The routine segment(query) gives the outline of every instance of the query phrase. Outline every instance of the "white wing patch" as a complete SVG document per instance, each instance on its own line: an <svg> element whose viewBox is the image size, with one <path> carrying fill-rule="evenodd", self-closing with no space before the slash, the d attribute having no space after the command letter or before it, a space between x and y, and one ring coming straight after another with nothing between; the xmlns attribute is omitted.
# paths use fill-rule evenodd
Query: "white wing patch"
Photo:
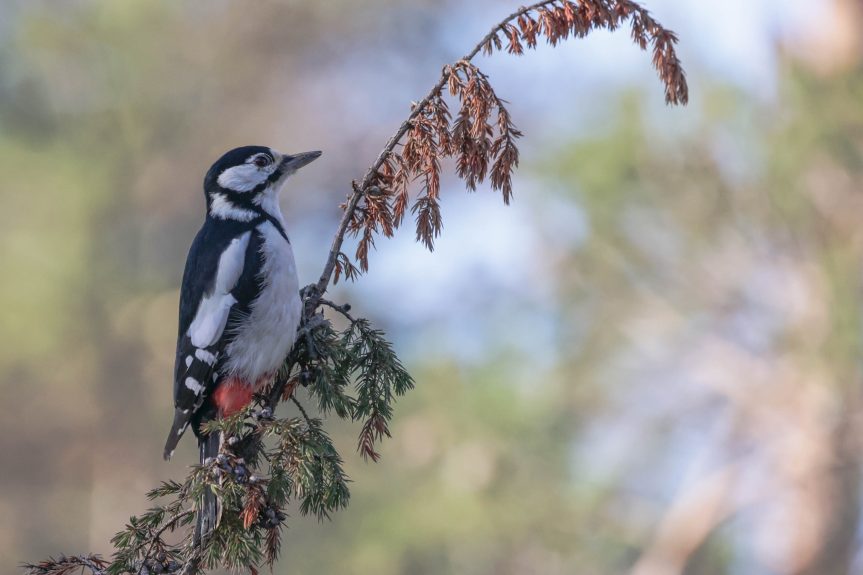
<svg viewBox="0 0 863 575"><path fill-rule="evenodd" d="M186 388L192 391L195 395L199 395L203 388L200 382L198 382L195 378L191 377L187 377L184 383Z"/></svg>
<svg viewBox="0 0 863 575"><path fill-rule="evenodd" d="M215 344L221 336L226 324L230 310L237 300L229 293L235 286L242 273L251 232L247 232L239 237L232 240L219 259L213 290L202 299L188 332L192 345L198 348L206 348Z"/></svg>
<svg viewBox="0 0 863 575"><path fill-rule="evenodd" d="M214 354L204 349L196 349L195 353L195 357L211 366L214 364L217 358Z"/></svg>

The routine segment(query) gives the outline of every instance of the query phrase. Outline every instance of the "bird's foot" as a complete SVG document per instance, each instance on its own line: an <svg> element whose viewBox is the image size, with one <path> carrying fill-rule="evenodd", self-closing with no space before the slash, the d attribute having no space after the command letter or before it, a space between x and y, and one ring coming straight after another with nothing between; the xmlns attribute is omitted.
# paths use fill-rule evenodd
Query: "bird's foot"
<svg viewBox="0 0 863 575"><path fill-rule="evenodd" d="M317 286L318 285L313 283L306 286L300 289L300 297L304 301L311 297L315 297L319 296Z"/></svg>
<svg viewBox="0 0 863 575"><path fill-rule="evenodd" d="M301 325L298 330L297 339L303 338L305 342L307 356L311 361L319 357L313 334L315 330L329 323L324 317L322 313L316 313Z"/></svg>

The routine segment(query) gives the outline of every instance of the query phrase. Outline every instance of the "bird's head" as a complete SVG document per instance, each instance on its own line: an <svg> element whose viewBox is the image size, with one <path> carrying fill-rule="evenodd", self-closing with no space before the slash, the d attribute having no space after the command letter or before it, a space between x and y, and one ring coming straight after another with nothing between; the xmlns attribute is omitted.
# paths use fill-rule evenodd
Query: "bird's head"
<svg viewBox="0 0 863 575"><path fill-rule="evenodd" d="M260 146L244 146L232 150L226 153L214 163L205 176L204 187L209 215L217 218L249 221L259 215L261 210L271 212L277 209L277 196L286 179L300 168L315 160L321 155L320 151L306 152L292 155L282 154L271 148Z"/></svg>

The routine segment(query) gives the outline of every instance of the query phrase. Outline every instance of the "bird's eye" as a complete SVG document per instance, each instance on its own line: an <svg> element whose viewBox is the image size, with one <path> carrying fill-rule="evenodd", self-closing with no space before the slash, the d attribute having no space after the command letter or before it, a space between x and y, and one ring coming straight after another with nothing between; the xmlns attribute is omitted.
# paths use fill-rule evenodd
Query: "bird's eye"
<svg viewBox="0 0 863 575"><path fill-rule="evenodd" d="M272 162L272 160L269 156L265 155L256 156L253 162L257 167L262 168L269 166Z"/></svg>

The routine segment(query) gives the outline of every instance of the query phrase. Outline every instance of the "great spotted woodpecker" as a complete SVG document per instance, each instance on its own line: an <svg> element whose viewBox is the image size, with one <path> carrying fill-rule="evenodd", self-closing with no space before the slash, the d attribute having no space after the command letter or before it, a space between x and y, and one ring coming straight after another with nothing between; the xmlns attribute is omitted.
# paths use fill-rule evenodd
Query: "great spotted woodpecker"
<svg viewBox="0 0 863 575"><path fill-rule="evenodd" d="M192 243L187 259L180 294L179 325L174 374L174 419L164 450L164 458L169 460L182 435L190 424L198 439L201 462L218 455L221 439L217 433L207 435L201 431L201 423L236 413L250 402L254 392L270 381L284 360L295 339L301 312L298 278L293 253L278 202L279 191L289 176L321 155L319 151L284 155L268 147L246 146L229 151L213 164L203 180L207 211L205 222ZM208 534L218 522L218 502L214 496L204 497L197 532L199 536Z"/></svg>

